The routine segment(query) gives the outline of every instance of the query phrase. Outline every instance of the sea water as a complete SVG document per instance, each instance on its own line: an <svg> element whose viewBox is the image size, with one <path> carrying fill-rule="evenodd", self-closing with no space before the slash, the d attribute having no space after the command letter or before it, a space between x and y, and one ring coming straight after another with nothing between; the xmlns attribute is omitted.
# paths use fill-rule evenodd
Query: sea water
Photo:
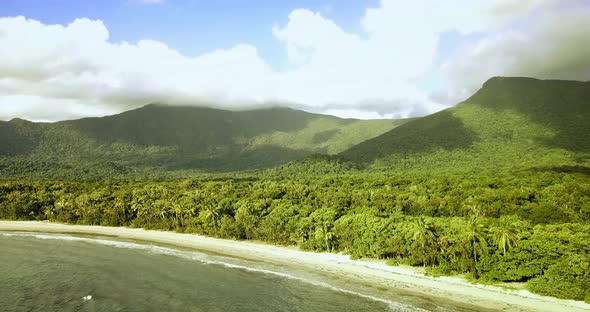
<svg viewBox="0 0 590 312"><path fill-rule="evenodd" d="M304 311L453 311L453 307L418 301L411 304L356 291L314 278L296 270L221 256L140 243L98 238L67 235L0 232L0 311Z"/></svg>

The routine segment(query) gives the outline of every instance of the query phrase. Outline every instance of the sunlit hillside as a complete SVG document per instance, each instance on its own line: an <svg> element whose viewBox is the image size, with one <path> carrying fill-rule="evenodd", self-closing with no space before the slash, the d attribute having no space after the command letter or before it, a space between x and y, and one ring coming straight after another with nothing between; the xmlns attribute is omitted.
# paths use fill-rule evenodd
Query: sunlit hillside
<svg viewBox="0 0 590 312"><path fill-rule="evenodd" d="M341 159L380 170L455 170L519 168L565 171L590 171L590 82L539 80L528 78L508 78L496 77L486 82L480 90L468 99L454 107L407 123L375 138L362 143L340 154Z"/></svg>

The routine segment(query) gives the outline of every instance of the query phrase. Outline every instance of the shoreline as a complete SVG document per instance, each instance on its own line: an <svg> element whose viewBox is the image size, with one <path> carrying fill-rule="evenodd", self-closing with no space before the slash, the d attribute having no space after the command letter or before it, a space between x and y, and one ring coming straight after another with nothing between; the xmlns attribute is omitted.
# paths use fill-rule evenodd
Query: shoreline
<svg viewBox="0 0 590 312"><path fill-rule="evenodd" d="M71 225L34 221L0 221L0 231L98 235L106 237L135 240L191 249L244 259L281 265L293 266L308 269L314 272L356 281L364 284L403 292L477 310L518 311L590 311L590 305L583 302L536 295L524 290L509 290L498 287L471 283L456 277L429 277L408 268L385 265L385 261L350 260L347 255L298 251L294 248L275 246L253 242L228 240L206 237L201 235L118 227Z"/></svg>

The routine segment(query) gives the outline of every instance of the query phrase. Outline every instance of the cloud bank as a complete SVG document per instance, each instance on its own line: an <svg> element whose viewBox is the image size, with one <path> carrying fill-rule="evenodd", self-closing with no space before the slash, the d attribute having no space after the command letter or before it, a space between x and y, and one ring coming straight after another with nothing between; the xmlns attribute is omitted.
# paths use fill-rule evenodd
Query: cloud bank
<svg viewBox="0 0 590 312"><path fill-rule="evenodd" d="M590 80L590 6L578 0L552 0L448 1L428 0L419 2L382 0L379 7L367 9L360 22L362 33L347 32L336 23L316 12L300 8L291 12L286 23L269 29L283 46L290 66L288 70L277 71L262 58L255 46L244 43L193 57L184 55L162 42L144 39L135 43L109 41L109 30L100 20L78 19L67 25L48 25L23 17L0 18L0 120L21 117L36 120L52 120L110 114L156 102L185 105L211 105L224 108L237 108L264 103L282 103L312 111L363 118L419 116L445 108L469 95L491 76L511 75L566 79ZM472 38L447 56L440 51L441 35L451 32ZM424 84L435 76L437 84Z"/></svg>

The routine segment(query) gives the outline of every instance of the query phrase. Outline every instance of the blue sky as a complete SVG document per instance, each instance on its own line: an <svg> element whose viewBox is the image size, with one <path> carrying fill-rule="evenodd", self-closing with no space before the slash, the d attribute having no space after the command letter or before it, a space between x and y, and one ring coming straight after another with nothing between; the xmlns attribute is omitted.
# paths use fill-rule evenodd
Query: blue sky
<svg viewBox="0 0 590 312"><path fill-rule="evenodd" d="M112 114L154 102L176 105L204 105L229 109L266 105L284 105L315 112L358 118L392 118L421 116L447 108L471 95L488 79L494 76L524 76L546 79L590 80L590 2L586 0L429 0L413 1L391 0L301 0L284 1L258 0L0 0L0 121L16 117L47 121Z"/></svg>
<svg viewBox="0 0 590 312"><path fill-rule="evenodd" d="M272 25L286 23L288 14L296 8L306 8L320 12L325 16L334 20L347 31L361 33L359 21L367 7L379 5L379 0L340 0L331 2L322 0L298 0L294 1L258 0L170 0L157 3L147 3L136 0L3 0L0 9L0 16L12 16L21 15L49 24L68 24L77 18L83 17L102 20L110 31L110 41L115 42L124 41L135 42L142 39L153 39L166 43L186 55L193 56L220 48L229 48L239 43L250 43L259 48L260 53L272 66L280 69L287 66L285 52L281 45L272 34Z"/></svg>

